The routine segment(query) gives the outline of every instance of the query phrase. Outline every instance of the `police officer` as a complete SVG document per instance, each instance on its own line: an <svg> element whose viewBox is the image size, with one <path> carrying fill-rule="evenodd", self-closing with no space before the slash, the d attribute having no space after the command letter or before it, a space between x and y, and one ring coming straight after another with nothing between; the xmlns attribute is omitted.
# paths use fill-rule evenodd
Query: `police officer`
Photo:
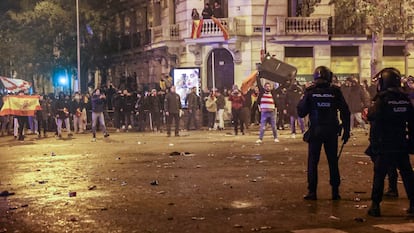
<svg viewBox="0 0 414 233"><path fill-rule="evenodd" d="M324 145L330 172L330 184L332 187L332 200L340 200L339 192L340 178L337 153L338 151L338 137L340 130L340 125L338 119L338 109L340 112L340 118L342 122L342 126L344 131L342 138L343 143L347 143L350 136L350 112L341 91L337 86L331 85L332 77L332 73L326 66L320 66L315 69L314 74L314 81L312 85L306 89L303 97L297 105L298 115L302 118L309 114L309 130L304 135L304 141L308 142L308 172L307 176L308 182L308 194L304 196L304 200L317 200L317 194L318 173L317 169L320 157L321 147Z"/></svg>
<svg viewBox="0 0 414 233"><path fill-rule="evenodd" d="M374 78L378 80L377 94L374 98L374 103L368 112L368 119L371 125L369 140L370 144L366 152L371 158L374 163L374 176L371 196L372 204L368 212L369 215L376 217L381 216L380 207L380 203L382 200L384 185L384 179L390 166L395 166L399 169L410 204L407 214L414 214L414 175L409 157L409 153L413 153L414 141L414 108L406 94L401 90L401 74L396 68L385 68Z"/></svg>

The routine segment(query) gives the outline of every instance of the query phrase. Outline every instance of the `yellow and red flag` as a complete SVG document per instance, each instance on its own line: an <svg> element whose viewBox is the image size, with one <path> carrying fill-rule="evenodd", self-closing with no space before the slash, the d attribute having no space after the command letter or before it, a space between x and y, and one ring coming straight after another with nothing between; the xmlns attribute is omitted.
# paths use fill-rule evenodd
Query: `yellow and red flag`
<svg viewBox="0 0 414 233"><path fill-rule="evenodd" d="M191 38L194 39L199 38L201 36L201 32L203 24L203 20L201 19L199 20L193 20L192 27Z"/></svg>
<svg viewBox="0 0 414 233"><path fill-rule="evenodd" d="M222 24L220 20L214 17L211 17L211 18L215 24L219 27L223 34L224 39L227 40L229 39L229 35L228 31L224 25Z"/></svg>
<svg viewBox="0 0 414 233"><path fill-rule="evenodd" d="M4 104L0 112L0 116L10 115L23 116L34 116L36 111L41 110L41 105L40 107L39 98L41 98L37 95L31 96L21 95L23 96L15 96L9 95L11 96L4 96L3 98Z"/></svg>
<svg viewBox="0 0 414 233"><path fill-rule="evenodd" d="M252 72L249 76L245 78L242 82L241 88L241 92L244 94L246 94L251 86L253 86L256 81L256 77L258 73L257 69L256 71Z"/></svg>

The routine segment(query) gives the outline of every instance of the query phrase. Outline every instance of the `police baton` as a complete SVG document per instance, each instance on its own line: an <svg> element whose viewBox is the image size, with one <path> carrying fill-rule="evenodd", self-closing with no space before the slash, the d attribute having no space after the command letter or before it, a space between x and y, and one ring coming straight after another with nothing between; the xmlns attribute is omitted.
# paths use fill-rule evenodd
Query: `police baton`
<svg viewBox="0 0 414 233"><path fill-rule="evenodd" d="M339 159L342 153L345 143L344 141L341 146L340 150L337 156L338 160Z"/></svg>

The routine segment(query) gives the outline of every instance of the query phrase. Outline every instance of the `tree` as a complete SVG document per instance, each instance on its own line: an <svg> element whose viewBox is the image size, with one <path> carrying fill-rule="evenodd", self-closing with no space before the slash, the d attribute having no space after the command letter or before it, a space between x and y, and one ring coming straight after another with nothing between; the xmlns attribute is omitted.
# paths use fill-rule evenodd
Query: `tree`
<svg viewBox="0 0 414 233"><path fill-rule="evenodd" d="M383 0L331 0L330 4L335 4L335 17L341 18L345 28L349 29L363 18L367 21L366 25L371 34L372 45L371 58L371 75L372 77L381 70L383 53L383 40L384 32L388 30L395 34L399 35L408 42L409 38L413 36L412 19L414 0L397 0L393 1Z"/></svg>
<svg viewBox="0 0 414 233"><path fill-rule="evenodd" d="M18 73L22 73L34 72L51 77L52 71L58 67L67 70L76 72L76 65L77 61L76 50L77 43L76 38L76 16L75 1L59 0L5 0L0 5L4 3L4 8L0 7L3 11L1 18L0 29L1 35L8 35L0 37L0 41L7 43L0 43L0 47L3 55L0 61L0 66L2 70L6 70L7 64L7 59L13 59L14 68L19 69ZM88 68L96 66L97 59L101 54L102 49L100 41L102 33L108 26L111 22L108 19L106 11L107 6L106 1L101 1L85 0L80 0L80 10L81 21L80 23L82 43L82 54L81 58L82 64L81 72L86 74Z"/></svg>

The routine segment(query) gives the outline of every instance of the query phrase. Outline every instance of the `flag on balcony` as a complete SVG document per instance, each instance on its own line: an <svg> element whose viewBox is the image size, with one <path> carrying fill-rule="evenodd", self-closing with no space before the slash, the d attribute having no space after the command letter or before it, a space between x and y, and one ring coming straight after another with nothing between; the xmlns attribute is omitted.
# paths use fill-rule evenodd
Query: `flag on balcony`
<svg viewBox="0 0 414 233"><path fill-rule="evenodd" d="M256 71L252 72L249 76L245 78L242 82L241 88L240 88L242 93L245 94L246 94L251 86L253 86L256 81L256 77L258 73L257 69Z"/></svg>
<svg viewBox="0 0 414 233"><path fill-rule="evenodd" d="M220 20L214 17L211 17L211 18L215 24L219 27L223 34L224 39L227 40L229 39L229 35L228 31L224 25L222 24Z"/></svg>
<svg viewBox="0 0 414 233"><path fill-rule="evenodd" d="M203 24L203 20L201 19L199 20L193 20L192 25L192 27L191 38L195 39L200 37L201 36L201 32Z"/></svg>
<svg viewBox="0 0 414 233"><path fill-rule="evenodd" d="M0 79L5 89L6 88L8 91L13 92L17 92L23 90L23 91L28 90L31 86L32 85L28 82L24 80L20 79L13 79L5 77L1 77L0 75Z"/></svg>
<svg viewBox="0 0 414 233"><path fill-rule="evenodd" d="M38 95L34 96L30 96L24 95L20 96L14 95L11 95L3 97L4 103L3 107L2 107L0 112L0 116L10 115L23 116L34 116L36 111L41 110L41 107L39 101L39 97Z"/></svg>

